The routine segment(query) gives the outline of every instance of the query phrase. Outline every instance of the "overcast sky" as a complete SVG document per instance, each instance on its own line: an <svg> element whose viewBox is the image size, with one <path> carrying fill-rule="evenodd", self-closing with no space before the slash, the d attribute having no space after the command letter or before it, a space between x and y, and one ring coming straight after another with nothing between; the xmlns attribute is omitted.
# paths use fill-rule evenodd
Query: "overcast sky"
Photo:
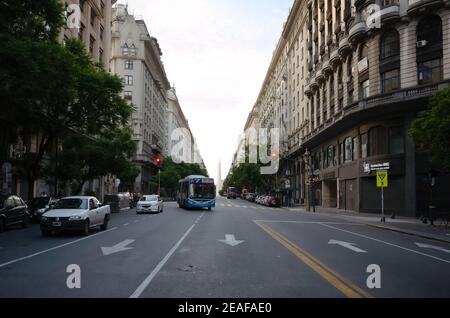
<svg viewBox="0 0 450 318"><path fill-rule="evenodd" d="M255 102L263 81L284 22L287 17L294 0L125 0L118 3L129 3L129 12L144 19L151 35L157 37L163 53L163 60L170 83L175 83L180 102L191 128L211 177L217 178L219 160L222 160L222 177L225 178L230 166L233 154L237 147L238 136L243 130L247 117Z"/></svg>

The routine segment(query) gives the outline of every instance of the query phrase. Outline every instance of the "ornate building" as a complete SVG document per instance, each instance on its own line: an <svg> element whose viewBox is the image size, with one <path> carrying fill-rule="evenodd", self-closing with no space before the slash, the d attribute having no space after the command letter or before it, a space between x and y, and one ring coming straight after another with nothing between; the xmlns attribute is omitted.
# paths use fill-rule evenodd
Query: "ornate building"
<svg viewBox="0 0 450 318"><path fill-rule="evenodd" d="M363 212L380 212L380 193L375 184L375 173L367 169L371 164L390 163L390 186L386 193L386 205L388 212L412 216L419 215L426 211L430 203L428 174L433 169L440 169L431 165L427 157L416 152L414 145L407 139L407 133L418 112L426 108L428 99L438 90L450 86L450 19L449 0L296 0L284 28L282 39L287 57L287 61L277 57L278 62L287 65L288 97L289 156L285 158L294 188L294 200L300 203L305 199L305 167L320 178L313 190L316 204L326 207ZM450 204L448 196L449 176L442 173L435 187L434 204L439 208L448 208ZM275 116L267 104L259 109L262 118ZM302 157L307 148L312 155L306 166ZM261 120L262 127L268 125Z"/></svg>

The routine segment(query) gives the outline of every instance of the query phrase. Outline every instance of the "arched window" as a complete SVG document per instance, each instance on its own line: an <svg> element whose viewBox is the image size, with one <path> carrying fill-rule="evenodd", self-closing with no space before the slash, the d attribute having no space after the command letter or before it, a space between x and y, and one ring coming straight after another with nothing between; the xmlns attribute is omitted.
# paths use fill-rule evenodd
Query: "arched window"
<svg viewBox="0 0 450 318"><path fill-rule="evenodd" d="M364 58L368 58L368 47L367 43L363 43L365 44L361 44L359 52L359 61L363 60Z"/></svg>
<svg viewBox="0 0 450 318"><path fill-rule="evenodd" d="M352 162L353 158L353 151L352 146L353 146L351 137L349 137L345 139L344 144L345 149L344 152L344 161L345 163Z"/></svg>
<svg viewBox="0 0 450 318"><path fill-rule="evenodd" d="M381 60L393 57L399 56L400 48L400 44L398 32L394 29L388 31L381 37L380 46L380 58Z"/></svg>
<svg viewBox="0 0 450 318"><path fill-rule="evenodd" d="M443 77L443 67L442 63L443 51L443 47L442 22L440 17L436 15L432 15L422 19L417 28L417 52L418 74L418 80L419 84L429 84L441 81Z"/></svg>
<svg viewBox="0 0 450 318"><path fill-rule="evenodd" d="M385 127L381 126L376 126L378 127L371 128L369 131L369 156L374 156L386 154L387 150L386 130Z"/></svg>
<svg viewBox="0 0 450 318"><path fill-rule="evenodd" d="M389 93L396 90L400 88L400 44L398 32L394 29L392 29L383 34L380 41L380 72L382 93Z"/></svg>

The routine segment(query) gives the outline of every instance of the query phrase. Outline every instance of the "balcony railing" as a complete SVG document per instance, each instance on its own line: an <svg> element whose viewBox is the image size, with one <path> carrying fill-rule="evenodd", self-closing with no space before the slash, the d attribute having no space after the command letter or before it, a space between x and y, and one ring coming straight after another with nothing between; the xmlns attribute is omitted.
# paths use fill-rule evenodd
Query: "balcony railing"
<svg viewBox="0 0 450 318"><path fill-rule="evenodd" d="M425 10L426 9L430 10L430 11L437 8L443 4L445 2L442 0L409 0L408 4L409 6L408 11L407 11L409 15L414 15L419 14Z"/></svg>
<svg viewBox="0 0 450 318"><path fill-rule="evenodd" d="M344 109L341 114L340 110L338 110L333 118L331 122L327 122L318 127L312 132L305 137L305 141L309 141L320 133L329 128L337 121L341 120L346 117L357 112L376 107L402 102L406 102L420 98L432 97L438 90L445 88L450 87L450 80L446 80L438 83L422 86L404 89L392 93L373 96L348 105Z"/></svg>

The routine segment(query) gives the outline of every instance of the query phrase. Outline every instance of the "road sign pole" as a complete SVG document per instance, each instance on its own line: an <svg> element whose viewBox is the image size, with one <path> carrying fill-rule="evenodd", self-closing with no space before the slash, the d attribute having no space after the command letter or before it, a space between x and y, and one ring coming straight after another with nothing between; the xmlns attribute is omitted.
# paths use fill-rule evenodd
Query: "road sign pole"
<svg viewBox="0 0 450 318"><path fill-rule="evenodd" d="M386 222L385 218L384 209L384 187L382 187L381 190L381 199L382 203L381 201L382 207L382 217L381 222L384 223Z"/></svg>

